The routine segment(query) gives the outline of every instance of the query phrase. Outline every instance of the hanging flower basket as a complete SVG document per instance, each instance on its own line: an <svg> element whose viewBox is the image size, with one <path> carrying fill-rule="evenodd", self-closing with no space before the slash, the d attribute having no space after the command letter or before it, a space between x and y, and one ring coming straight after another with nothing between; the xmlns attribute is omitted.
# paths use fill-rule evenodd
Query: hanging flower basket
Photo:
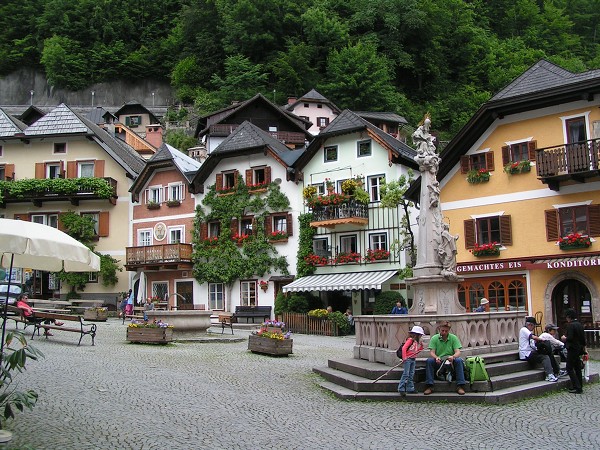
<svg viewBox="0 0 600 450"><path fill-rule="evenodd" d="M500 256L500 250L498 244L496 242L480 245L475 243L474 249L470 250L473 255L477 257L496 256Z"/></svg>
<svg viewBox="0 0 600 450"><path fill-rule="evenodd" d="M578 233L572 233L567 236L559 239L557 242L561 250L588 248L591 246L591 240L588 236L584 236Z"/></svg>
<svg viewBox="0 0 600 450"><path fill-rule="evenodd" d="M467 173L467 181L472 184L475 184L489 181L490 177L490 172L486 169L473 169Z"/></svg>

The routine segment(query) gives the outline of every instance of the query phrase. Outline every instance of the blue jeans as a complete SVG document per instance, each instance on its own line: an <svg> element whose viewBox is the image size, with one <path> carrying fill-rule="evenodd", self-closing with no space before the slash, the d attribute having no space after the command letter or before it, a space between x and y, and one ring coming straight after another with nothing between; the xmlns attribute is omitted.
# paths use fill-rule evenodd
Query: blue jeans
<svg viewBox="0 0 600 450"><path fill-rule="evenodd" d="M453 365L455 374L456 384L458 386L465 385L464 370L464 364L463 359L459 357L454 359ZM426 385L434 385L434 375L439 368L441 364L437 364L435 359L430 357L426 362Z"/></svg>
<svg viewBox="0 0 600 450"><path fill-rule="evenodd" d="M414 381L413 382L416 364L416 359L408 359L404 361L404 366L403 373L400 380L397 391L401 392L405 391L410 393L415 392Z"/></svg>

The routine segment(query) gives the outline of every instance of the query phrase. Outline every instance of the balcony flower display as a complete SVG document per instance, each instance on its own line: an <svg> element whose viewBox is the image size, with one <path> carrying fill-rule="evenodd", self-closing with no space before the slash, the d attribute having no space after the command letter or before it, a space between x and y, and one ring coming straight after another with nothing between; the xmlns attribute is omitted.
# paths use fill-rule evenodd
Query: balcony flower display
<svg viewBox="0 0 600 450"><path fill-rule="evenodd" d="M467 174L467 181L472 184L475 184L489 181L490 177L490 170L483 168L481 169L476 169L470 170Z"/></svg>
<svg viewBox="0 0 600 450"><path fill-rule="evenodd" d="M285 240L288 238L288 234L286 232L282 231L273 231L268 235L268 239L272 241L276 241Z"/></svg>
<svg viewBox="0 0 600 450"><path fill-rule="evenodd" d="M266 181L264 181L262 182L253 184L251 183L246 184L247 187L249 191L253 191L262 190L267 188L268 184Z"/></svg>
<svg viewBox="0 0 600 450"><path fill-rule="evenodd" d="M498 256L500 253L499 245L497 242L485 244L480 245L476 242L474 248L470 250L473 255L478 257L485 256Z"/></svg>
<svg viewBox="0 0 600 450"><path fill-rule="evenodd" d="M587 236L582 235L579 233L572 233L564 237L560 238L557 242L560 249L564 250L568 249L587 248L591 246L591 239Z"/></svg>
<svg viewBox="0 0 600 450"><path fill-rule="evenodd" d="M508 174L516 174L530 172L531 170L531 162L528 160L522 160L520 161L512 162L504 166L503 170Z"/></svg>
<svg viewBox="0 0 600 450"><path fill-rule="evenodd" d="M328 195L315 195L306 200L306 204L311 208L316 208L333 205L340 205L346 203L350 200L350 196L344 194L340 194L333 192Z"/></svg>
<svg viewBox="0 0 600 450"><path fill-rule="evenodd" d="M252 237L248 234L239 234L237 233L232 236L232 240L237 244L240 245Z"/></svg>
<svg viewBox="0 0 600 450"><path fill-rule="evenodd" d="M388 250L383 249L379 249L371 250L373 249L368 249L364 259L367 262L372 262L377 261L389 259L390 253Z"/></svg>
<svg viewBox="0 0 600 450"><path fill-rule="evenodd" d="M328 265L329 261L328 257L315 255L316 254L310 254L304 258L305 261L307 265L314 266L323 266Z"/></svg>
<svg viewBox="0 0 600 450"><path fill-rule="evenodd" d="M338 264L356 263L360 262L361 258L361 254L354 252L346 252L342 253L339 253L334 261Z"/></svg>
<svg viewBox="0 0 600 450"><path fill-rule="evenodd" d="M303 198L306 200L308 200L317 194L317 188L313 186L308 186L303 189Z"/></svg>

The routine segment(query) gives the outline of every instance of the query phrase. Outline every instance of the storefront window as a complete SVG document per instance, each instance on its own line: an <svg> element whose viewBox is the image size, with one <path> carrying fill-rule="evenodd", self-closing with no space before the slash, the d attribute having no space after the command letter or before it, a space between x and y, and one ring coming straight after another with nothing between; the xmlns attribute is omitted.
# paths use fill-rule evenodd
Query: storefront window
<svg viewBox="0 0 600 450"><path fill-rule="evenodd" d="M492 311L501 311L505 310L505 289L503 284L499 281L495 281L489 284L488 290L489 310Z"/></svg>
<svg viewBox="0 0 600 450"><path fill-rule="evenodd" d="M523 282L519 280L512 280L508 286L508 292L510 311L524 311L526 307L526 298L525 287Z"/></svg>

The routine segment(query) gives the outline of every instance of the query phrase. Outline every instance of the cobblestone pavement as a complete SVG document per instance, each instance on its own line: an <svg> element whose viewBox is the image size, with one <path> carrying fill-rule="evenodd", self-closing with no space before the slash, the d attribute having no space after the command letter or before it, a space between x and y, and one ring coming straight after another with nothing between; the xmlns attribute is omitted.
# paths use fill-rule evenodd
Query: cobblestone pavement
<svg viewBox="0 0 600 450"><path fill-rule="evenodd" d="M160 346L130 344L125 341L126 326L115 318L100 324L95 347L87 336L79 348L75 334L56 331L48 341L36 337L33 342L45 355L45 359L29 364L26 372L16 377L21 388L34 388L40 395L34 410L21 413L6 426L15 434L8 449L346 449L504 449L542 448L583 449L600 448L600 384L584 386L584 395L574 395L564 392L503 406L435 403L363 402L340 401L318 387L319 377L312 373L312 367L326 365L328 358L351 356L354 338L294 335L294 354L287 358L275 358L247 352L247 342L191 342ZM236 337L247 338L248 331L235 330ZM594 371L600 370L600 363L593 362Z"/></svg>

